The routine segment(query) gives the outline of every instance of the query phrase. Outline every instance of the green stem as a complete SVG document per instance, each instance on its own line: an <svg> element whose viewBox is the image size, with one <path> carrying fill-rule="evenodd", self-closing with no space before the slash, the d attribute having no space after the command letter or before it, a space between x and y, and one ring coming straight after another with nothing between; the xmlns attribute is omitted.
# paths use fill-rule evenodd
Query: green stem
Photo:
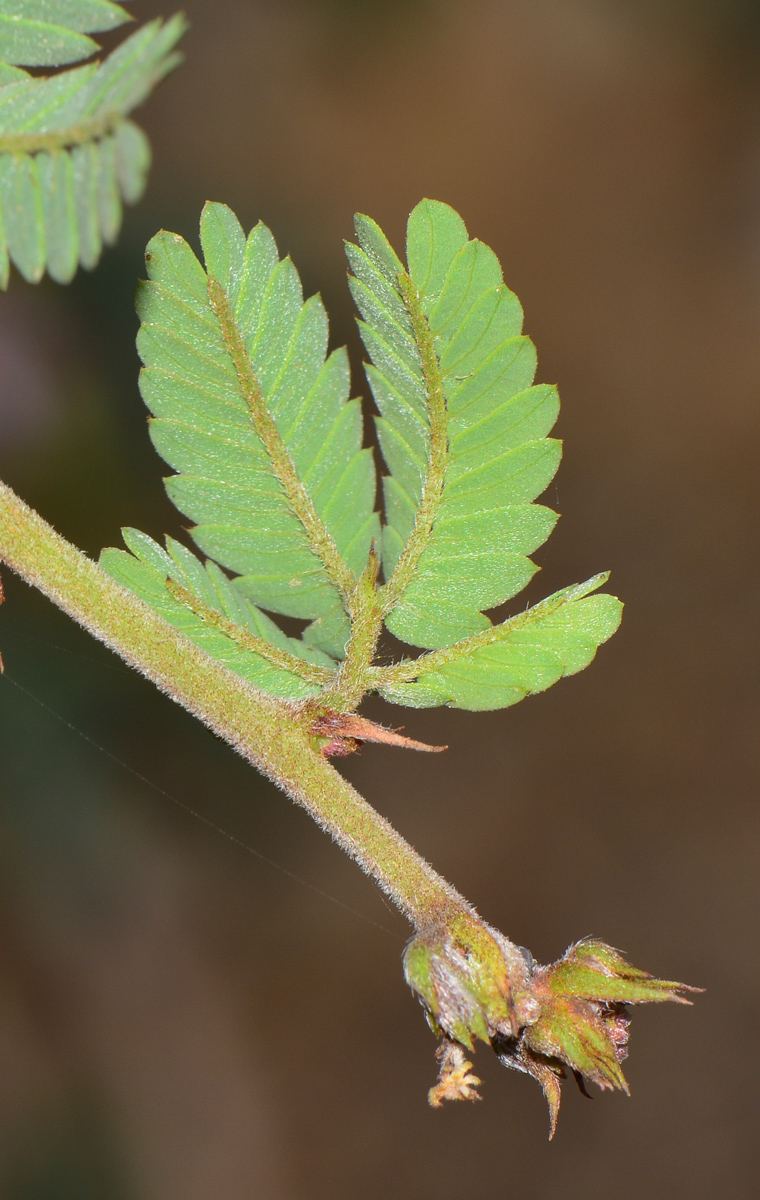
<svg viewBox="0 0 760 1200"><path fill-rule="evenodd" d="M308 731L314 715L266 696L206 654L60 536L6 486L0 483L0 559L166 693L207 725L306 810L365 871L373 877L417 930L451 924L481 937L482 924L464 899L311 747Z"/></svg>
<svg viewBox="0 0 760 1200"><path fill-rule="evenodd" d="M409 275L404 272L399 275L399 286L410 318L421 359L429 409L430 431L429 463L414 526L392 576L380 590L383 611L386 616L397 606L417 570L420 558L430 539L434 521L439 509L443 492L445 472L449 456L447 425L448 419L441 371L433 340L433 336L422 308L418 292Z"/></svg>
<svg viewBox="0 0 760 1200"><path fill-rule="evenodd" d="M312 549L319 558L328 574L340 592L349 614L357 580L344 562L332 538L324 525L298 475L294 464L271 415L224 289L218 281L210 278L208 286L209 301L219 321L226 346L234 365L242 392L248 404L255 429L269 456L272 466L294 513L303 526Z"/></svg>
<svg viewBox="0 0 760 1200"><path fill-rule="evenodd" d="M297 657L287 651L277 648L265 639L252 634L248 630L207 605L190 591L171 578L167 578L165 586L172 596L190 609L205 622L219 630L242 647L266 659L277 667L299 675L308 682L324 687L334 681L336 672L330 669Z"/></svg>

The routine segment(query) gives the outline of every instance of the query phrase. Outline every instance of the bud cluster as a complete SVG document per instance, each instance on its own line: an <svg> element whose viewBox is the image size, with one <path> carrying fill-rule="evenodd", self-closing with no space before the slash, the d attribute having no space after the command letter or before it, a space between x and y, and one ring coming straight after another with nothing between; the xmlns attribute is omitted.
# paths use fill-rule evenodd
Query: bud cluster
<svg viewBox="0 0 760 1200"><path fill-rule="evenodd" d="M584 1092L587 1080L603 1089L629 1090L621 1066L627 1054L631 1005L668 1001L690 1004L684 993L700 990L676 982L659 980L629 964L615 948L589 938L572 945L561 959L547 967L535 964L530 954L474 917L469 921L420 932L407 947L404 963L406 978L424 1006L432 1030L443 1039L438 1057L441 1064L439 1083L430 1092L430 1103L437 1107L443 1099L478 1099L477 1080L464 1056L464 1048L473 1051L477 1039L490 1044L504 1065L530 1075L541 1084L550 1110L550 1137L554 1136L561 1097L560 1082L570 1070Z"/></svg>

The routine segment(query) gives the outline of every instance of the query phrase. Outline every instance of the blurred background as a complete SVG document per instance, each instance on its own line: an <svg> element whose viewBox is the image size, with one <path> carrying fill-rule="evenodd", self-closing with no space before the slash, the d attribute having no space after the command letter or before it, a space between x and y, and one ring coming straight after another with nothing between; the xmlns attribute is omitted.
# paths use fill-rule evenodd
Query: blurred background
<svg viewBox="0 0 760 1200"><path fill-rule="evenodd" d="M156 152L148 193L97 270L66 289L13 282L0 301L0 475L87 553L118 543L121 524L182 536L181 522L165 498L138 391L133 295L146 241L162 225L195 240L205 198L231 203L247 228L262 217L329 307L335 344L350 343L357 391L366 395L341 246L356 209L371 213L400 244L407 212L424 194L451 202L500 257L539 348L541 381L560 382L565 462L546 499L564 514L529 592L532 600L605 568L627 606L623 628L588 671L509 711L484 715L367 707L369 715L451 748L439 758L368 746L340 769L493 923L548 962L577 937L593 933L624 949L637 966L709 989L694 1006L638 1012L627 1071L633 1095L583 1097L567 1084L557 1139L550 1147L540 1089L478 1051L485 1103L428 1109L435 1043L399 969L407 926L306 816L207 732L7 573L0 622L1 945L0 1010L0 1196L15 1200L286 1200L511 1195L520 1199L757 1196L758 944L760 809L758 802L758 459L760 444L760 3L752 0L189 0L185 63L140 114ZM227 830L253 853L189 815L173 799ZM155 0L134 0L138 19L156 15Z"/></svg>

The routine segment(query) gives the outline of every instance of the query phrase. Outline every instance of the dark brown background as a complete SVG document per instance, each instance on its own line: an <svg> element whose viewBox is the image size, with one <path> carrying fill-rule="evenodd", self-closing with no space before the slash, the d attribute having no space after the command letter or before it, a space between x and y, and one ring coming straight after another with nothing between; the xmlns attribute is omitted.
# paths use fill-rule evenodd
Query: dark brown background
<svg viewBox="0 0 760 1200"><path fill-rule="evenodd" d="M598 1095L592 1105L568 1087L556 1142L546 1144L547 1116L537 1087L478 1052L485 1102L431 1112L424 1096L434 1078L433 1041L400 976L405 929L371 885L308 820L210 735L12 579L0 623L7 674L0 682L2 823L0 1035L0 1194L16 1200L304 1200L439 1196L747 1198L757 1196L758 946L758 435L760 431L760 84L757 4L599 0L429 0L425 3L191 0L186 64L143 112L157 157L148 194L97 271L66 289L13 284L0 305L0 452L3 476L89 553L118 542L120 524L178 533L181 524L164 498L136 386L132 297L145 241L161 224L193 238L205 198L229 201L247 227L261 216L329 304L336 343L349 340L363 389L340 243L357 208L372 213L399 243L407 210L424 194L450 201L501 257L540 350L540 379L561 382L566 460L547 498L564 513L530 597L607 568L627 608L623 628L589 671L503 714L403 713L410 734L451 744L439 759L371 747L344 765L347 775L494 923L547 961L575 937L594 933L625 949L637 965L708 988L693 1009L646 1010L635 1017L629 1099ZM298 877L287 876L182 812L151 785L189 805ZM304 881L385 927L386 933L300 882ZM389 722L399 716L379 703L368 711ZM151 0L133 4L140 19L156 11Z"/></svg>

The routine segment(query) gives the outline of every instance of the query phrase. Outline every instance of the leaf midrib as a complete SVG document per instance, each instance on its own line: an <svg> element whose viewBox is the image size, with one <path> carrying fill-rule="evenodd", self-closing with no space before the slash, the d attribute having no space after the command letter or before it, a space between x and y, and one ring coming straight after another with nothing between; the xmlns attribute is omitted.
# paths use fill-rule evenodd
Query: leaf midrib
<svg viewBox="0 0 760 1200"><path fill-rule="evenodd" d="M414 660L405 660L391 667L373 668L377 681L373 686L377 687L409 682L441 668L478 650L501 642L511 634L523 629L565 607L586 598L606 582L608 574L604 573L593 577L584 583L567 588L508 620L447 647L427 653Z"/></svg>
<svg viewBox="0 0 760 1200"><path fill-rule="evenodd" d="M423 310L420 295L410 276L405 271L399 275L399 288L411 321L420 356L430 424L430 434L428 467L413 528L391 577L378 591L383 613L386 617L401 601L404 593L416 574L421 557L430 540L434 523L442 501L445 473L449 457L448 428L448 415L443 386L443 377L435 348L433 335Z"/></svg>
<svg viewBox="0 0 760 1200"><path fill-rule="evenodd" d="M343 560L333 539L319 516L311 499L299 477L296 468L265 401L261 387L223 286L210 276L208 284L209 302L219 321L225 344L250 411L253 425L268 454L273 472L281 485L292 510L304 529L311 549L320 560L348 609L356 589L356 579Z"/></svg>

